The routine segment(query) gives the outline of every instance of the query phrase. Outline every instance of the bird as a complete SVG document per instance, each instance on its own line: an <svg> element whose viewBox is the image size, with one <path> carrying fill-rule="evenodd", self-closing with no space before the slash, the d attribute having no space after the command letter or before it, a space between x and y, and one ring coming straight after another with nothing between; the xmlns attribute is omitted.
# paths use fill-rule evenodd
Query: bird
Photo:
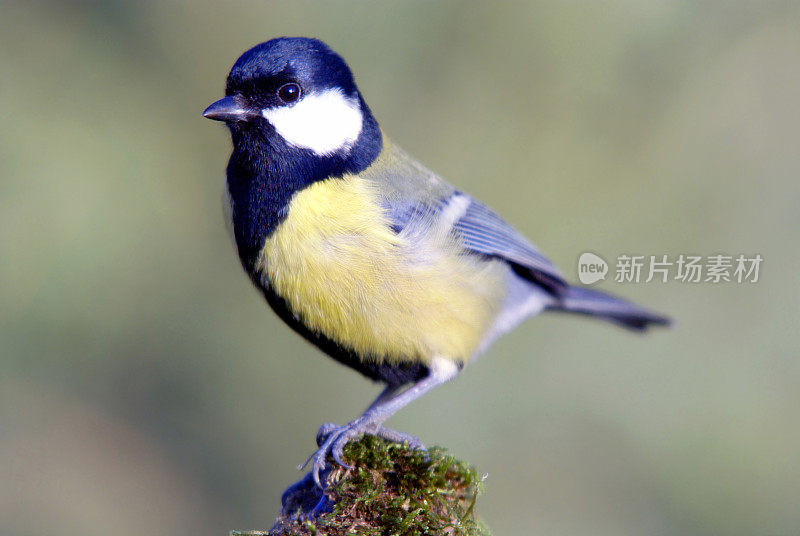
<svg viewBox="0 0 800 536"><path fill-rule="evenodd" d="M226 169L225 214L243 269L277 315L295 331L337 361L384 385L382 391L360 416L343 426L326 423L318 431L318 448L308 460L315 483L321 487L320 475L332 461L347 468L342 449L350 441L367 433L414 448L425 448L415 436L384 427L384 422L402 407L456 376L499 337L529 317L548 311L576 313L606 320L635 331L671 322L667 317L600 291L569 284L559 270L525 237L490 208L449 183L408 155L384 133L365 101L345 60L319 39L304 37L277 37L250 48L236 60L227 77L224 97L208 106L201 115L227 124L233 147Z"/></svg>

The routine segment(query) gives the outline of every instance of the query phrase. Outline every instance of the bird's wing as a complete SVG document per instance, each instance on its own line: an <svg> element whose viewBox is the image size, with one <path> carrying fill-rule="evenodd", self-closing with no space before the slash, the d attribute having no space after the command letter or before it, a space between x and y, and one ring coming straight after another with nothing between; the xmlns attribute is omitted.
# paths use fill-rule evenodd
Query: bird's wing
<svg viewBox="0 0 800 536"><path fill-rule="evenodd" d="M566 289L568 285L559 271L547 258L520 233L489 208L477 201L459 193L454 196L464 196L466 205L462 216L453 223L453 233L458 237L465 248L473 252L501 259L511 264L518 274L540 285L556 295L561 295Z"/></svg>
<svg viewBox="0 0 800 536"><path fill-rule="evenodd" d="M431 225L449 225L452 233L467 252L499 259L509 263L518 275L541 286L556 296L561 296L569 286L556 267L545 257L520 233L489 208L465 194L456 191L452 186L424 167L394 145L386 147L386 160L368 172L369 179L375 182L383 193L382 198L395 230L400 231L413 222L418 225L422 220Z"/></svg>

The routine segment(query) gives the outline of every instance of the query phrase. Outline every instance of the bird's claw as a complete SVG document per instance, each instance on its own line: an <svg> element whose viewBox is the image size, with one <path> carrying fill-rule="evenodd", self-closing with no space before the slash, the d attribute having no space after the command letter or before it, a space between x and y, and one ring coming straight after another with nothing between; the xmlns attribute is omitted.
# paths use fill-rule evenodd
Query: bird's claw
<svg viewBox="0 0 800 536"><path fill-rule="evenodd" d="M316 438L317 447L321 447L329 436L341 427L331 422L322 424L318 430Z"/></svg>
<svg viewBox="0 0 800 536"><path fill-rule="evenodd" d="M422 442L416 437L406 433L383 427L380 427L375 433L375 435L391 442L407 445L411 450L426 450L426 448Z"/></svg>
<svg viewBox="0 0 800 536"><path fill-rule="evenodd" d="M348 442L365 434L375 435L391 442L404 443L413 449L426 450L420 439L413 436L358 419L346 425L341 427L331 423L325 423L319 429L317 435L317 442L318 448L298 469L302 469L311 463L311 471L313 480L318 487L323 488L320 477L321 472L328 466L327 459L329 453L335 463L346 469L354 468L344 460L344 448Z"/></svg>

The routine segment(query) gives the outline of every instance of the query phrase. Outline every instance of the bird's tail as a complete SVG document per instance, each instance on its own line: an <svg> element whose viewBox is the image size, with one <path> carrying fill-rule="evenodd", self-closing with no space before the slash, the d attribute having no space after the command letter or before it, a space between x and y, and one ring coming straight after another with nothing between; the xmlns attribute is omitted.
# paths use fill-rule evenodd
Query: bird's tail
<svg viewBox="0 0 800 536"><path fill-rule="evenodd" d="M570 286L560 297L559 301L547 307L548 310L583 314L598 317L613 322L630 329L642 331L653 325L669 326L672 321L667 317L653 312L606 293L575 286Z"/></svg>

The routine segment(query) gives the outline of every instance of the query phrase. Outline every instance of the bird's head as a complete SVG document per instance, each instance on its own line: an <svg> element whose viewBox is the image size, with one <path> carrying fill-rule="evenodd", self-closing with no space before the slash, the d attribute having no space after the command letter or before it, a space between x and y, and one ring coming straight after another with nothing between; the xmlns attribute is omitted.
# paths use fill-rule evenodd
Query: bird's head
<svg viewBox="0 0 800 536"><path fill-rule="evenodd" d="M203 117L225 122L231 130L235 144L260 140L290 157L345 160L360 145L380 145L380 132L357 88L350 70L344 60L324 43L316 39L280 37L260 44L243 53L233 66L227 79L226 96L210 105L203 113Z"/></svg>

